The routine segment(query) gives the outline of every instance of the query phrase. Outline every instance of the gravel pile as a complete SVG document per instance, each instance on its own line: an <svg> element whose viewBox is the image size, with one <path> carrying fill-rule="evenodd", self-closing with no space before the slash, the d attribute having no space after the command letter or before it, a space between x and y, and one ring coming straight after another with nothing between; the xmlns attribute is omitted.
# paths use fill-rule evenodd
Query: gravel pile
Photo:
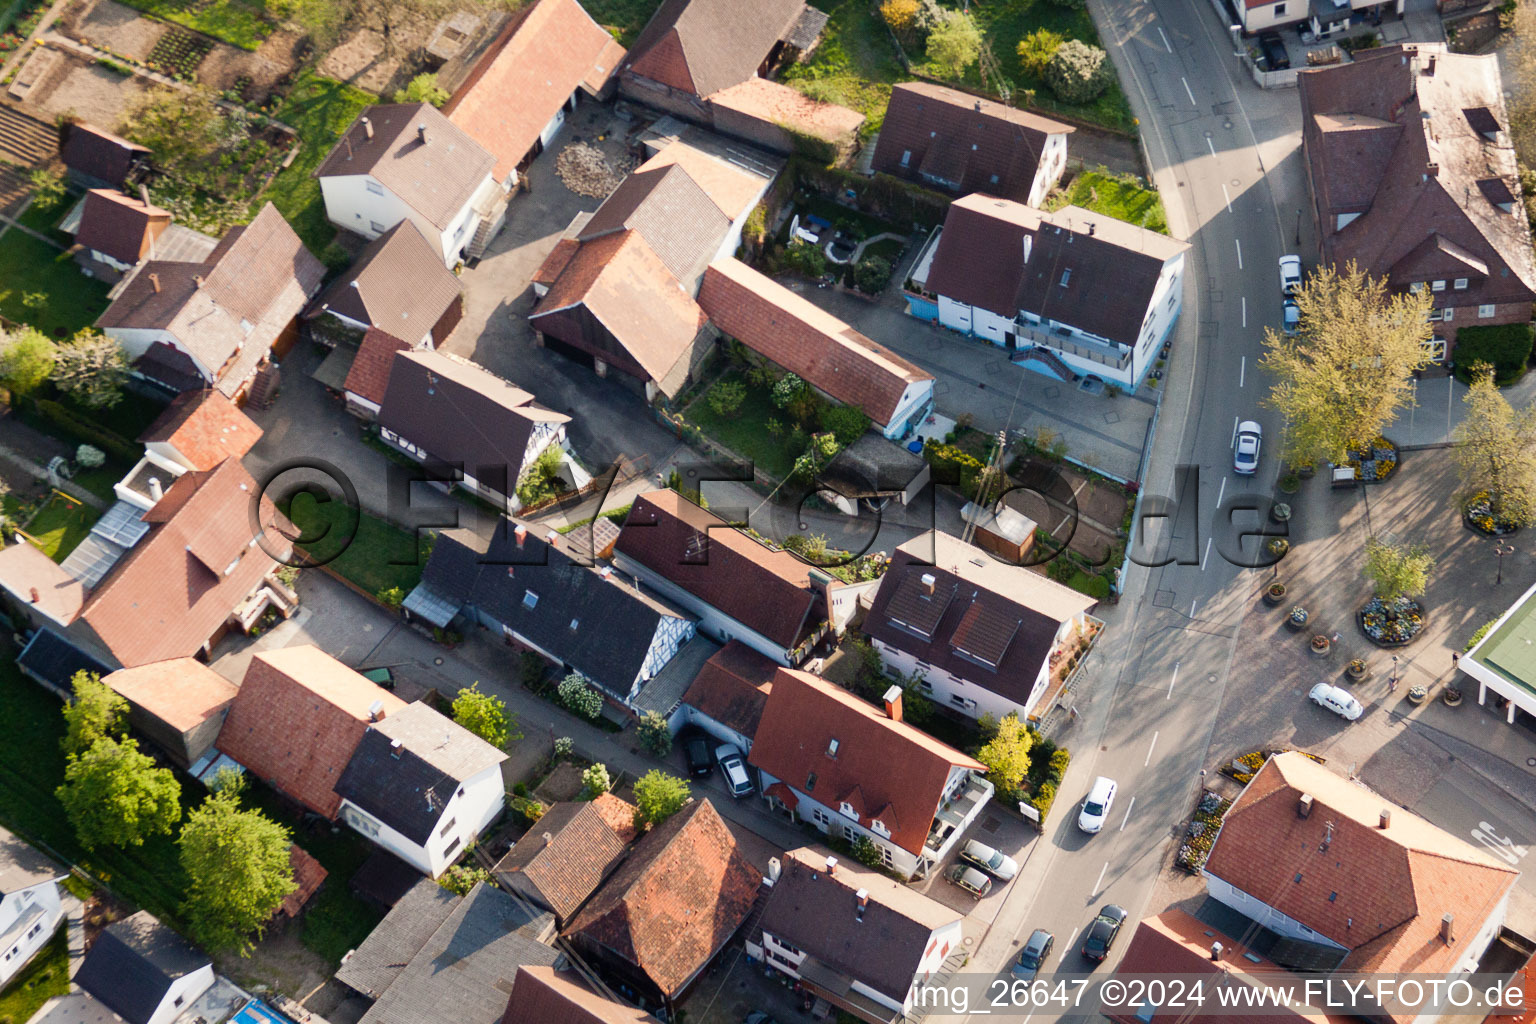
<svg viewBox="0 0 1536 1024"><path fill-rule="evenodd" d="M622 181L633 166L633 160L626 157L617 165L608 159L600 149L587 143L573 143L565 147L558 155L556 165L558 175L567 188L579 195L597 198L606 198Z"/></svg>

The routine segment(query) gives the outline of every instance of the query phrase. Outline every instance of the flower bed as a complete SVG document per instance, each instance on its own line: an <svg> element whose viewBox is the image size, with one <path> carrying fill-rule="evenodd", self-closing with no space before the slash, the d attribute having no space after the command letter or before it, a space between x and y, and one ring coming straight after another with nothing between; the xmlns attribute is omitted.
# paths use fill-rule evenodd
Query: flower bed
<svg viewBox="0 0 1536 1024"><path fill-rule="evenodd" d="M1193 874L1199 872L1205 863L1220 828L1224 815L1233 802L1210 792L1203 792L1176 856L1176 864Z"/></svg>
<svg viewBox="0 0 1536 1024"><path fill-rule="evenodd" d="M1286 749L1277 749L1266 752L1262 750L1251 751L1236 758L1219 768L1220 773L1242 784L1247 784L1272 754L1290 752ZM1326 764L1326 758L1306 752L1298 752L1319 764Z"/></svg>
<svg viewBox="0 0 1536 1024"><path fill-rule="evenodd" d="M1407 598L1399 598L1390 605L1379 598L1374 598L1358 612L1359 626L1368 638L1379 646L1394 647L1406 645L1421 633L1425 623L1425 613L1420 603Z"/></svg>
<svg viewBox="0 0 1536 1024"><path fill-rule="evenodd" d="M1369 483L1383 481L1394 472L1400 461L1400 453L1396 446L1384 436L1378 435L1369 447L1349 450L1348 457L1343 465L1353 468L1355 480Z"/></svg>
<svg viewBox="0 0 1536 1024"><path fill-rule="evenodd" d="M1485 490L1472 495L1463 509L1464 521L1468 527L1487 536L1502 536L1515 532L1520 528L1519 524L1497 519L1493 514L1491 494Z"/></svg>
<svg viewBox="0 0 1536 1024"><path fill-rule="evenodd" d="M156 43L144 62L148 67L181 81L194 81L197 69L214 45L211 39L199 36L180 28L171 27L167 30Z"/></svg>

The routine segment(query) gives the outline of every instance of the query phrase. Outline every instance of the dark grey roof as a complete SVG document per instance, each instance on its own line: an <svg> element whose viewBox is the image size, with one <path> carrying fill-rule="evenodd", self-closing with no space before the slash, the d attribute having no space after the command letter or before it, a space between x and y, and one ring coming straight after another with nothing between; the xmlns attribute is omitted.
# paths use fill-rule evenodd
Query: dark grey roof
<svg viewBox="0 0 1536 1024"><path fill-rule="evenodd" d="M46 856L5 829L0 828L0 894L16 892L50 880L62 877L67 873Z"/></svg>
<svg viewBox="0 0 1536 1024"><path fill-rule="evenodd" d="M506 754L420 701L369 725L336 786L336 792L413 841L422 845L431 835L460 784L507 759ZM398 755L392 746L397 742L401 745Z"/></svg>
<svg viewBox="0 0 1536 1024"><path fill-rule="evenodd" d="M655 712L667 718L681 703L684 695L707 661L721 649L720 645L701 634L695 634L677 653L641 690L632 703L638 713Z"/></svg>
<svg viewBox="0 0 1536 1024"><path fill-rule="evenodd" d="M566 550L563 539L554 546L530 529L520 548L512 531L507 528L488 541L468 530L443 531L438 538L423 576L423 586L446 598L476 607L485 616L510 628L622 699L640 674L656 630L665 617L683 617L614 575L606 578L597 570L577 563Z"/></svg>
<svg viewBox="0 0 1536 1024"><path fill-rule="evenodd" d="M77 671L85 670L103 676L113 671L111 667L78 646L69 638L43 627L32 638L17 659L17 666L64 692L70 692L72 678Z"/></svg>
<svg viewBox="0 0 1536 1024"><path fill-rule="evenodd" d="M208 957L198 951L179 935L147 912L142 911L109 926L99 934L80 967L75 980L80 987L110 1007L131 1024L147 1024L174 981L211 963Z"/></svg>
<svg viewBox="0 0 1536 1024"><path fill-rule="evenodd" d="M553 924L552 915L526 912L507 894L482 882L458 902L443 924L416 953L361 1020L360 1024L497 1024L505 1013L518 967L526 965L555 966L559 953L533 936L546 933Z"/></svg>
<svg viewBox="0 0 1536 1024"><path fill-rule="evenodd" d="M444 923L461 900L430 879L420 878L415 884L336 971L335 978L363 995L375 998L383 994Z"/></svg>

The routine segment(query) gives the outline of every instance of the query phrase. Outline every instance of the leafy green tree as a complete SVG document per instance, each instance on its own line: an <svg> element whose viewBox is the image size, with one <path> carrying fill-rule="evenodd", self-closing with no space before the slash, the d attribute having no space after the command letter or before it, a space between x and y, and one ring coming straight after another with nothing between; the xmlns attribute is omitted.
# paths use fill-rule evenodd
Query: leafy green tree
<svg viewBox="0 0 1536 1024"><path fill-rule="evenodd" d="M482 882L488 885L494 885L493 875L488 869L466 862L447 869L438 880L439 887L460 896L467 895L478 884Z"/></svg>
<svg viewBox="0 0 1536 1024"><path fill-rule="evenodd" d="M477 682L457 693L452 705L452 716L454 721L472 733L499 749L504 749L509 741L523 738L521 732L516 730L516 716L508 712L506 703L501 698L482 692Z"/></svg>
<svg viewBox="0 0 1536 1024"><path fill-rule="evenodd" d="M1399 546L1389 544L1372 537L1367 539L1364 574L1373 584L1375 595L1389 605L1400 598L1413 598L1421 595L1426 591L1429 574L1436 563L1424 545Z"/></svg>
<svg viewBox="0 0 1536 1024"><path fill-rule="evenodd" d="M65 782L55 791L82 844L89 849L105 846L140 846L148 836L170 833L181 816L180 786L171 770L156 767L153 759L139 752L136 741L101 737L81 755L71 755L64 774Z"/></svg>
<svg viewBox="0 0 1536 1024"><path fill-rule="evenodd" d="M73 698L62 707L67 731L60 743L66 755L81 755L103 739L122 739L126 734L128 703L112 689L101 681L97 673L81 670L75 673L71 681Z"/></svg>
<svg viewBox="0 0 1536 1024"><path fill-rule="evenodd" d="M690 799L689 785L685 780L658 769L652 769L640 778L634 785L635 806L634 823L638 831L660 824L683 807Z"/></svg>
<svg viewBox="0 0 1536 1024"><path fill-rule="evenodd" d="M124 386L130 375L129 363L125 352L116 339L89 328L78 333L70 342L56 347L52 379L59 391L69 396L86 408L98 410L111 408L121 400Z"/></svg>
<svg viewBox="0 0 1536 1024"><path fill-rule="evenodd" d="M851 845L851 852L855 861L867 867L879 869L883 862L879 846L866 836L861 834L854 839Z"/></svg>
<svg viewBox="0 0 1536 1024"><path fill-rule="evenodd" d="M162 85L144 91L131 102L123 116L122 131L129 138L149 148L156 168L173 179L183 174L196 176L240 127L232 122L219 106L217 94L205 86L177 87Z"/></svg>
<svg viewBox="0 0 1536 1024"><path fill-rule="evenodd" d="M252 935L259 937L285 897L297 888L290 863L291 832L257 810L243 809L240 803L241 784L223 786L189 814L178 841L181 863L190 881L183 910L192 938L209 950L236 949L246 956L253 947Z"/></svg>
<svg viewBox="0 0 1536 1024"><path fill-rule="evenodd" d="M437 73L433 72L424 72L415 76L404 89L397 90L394 96L395 103L414 103L425 102L439 108L445 105L451 97L450 93L439 85Z"/></svg>
<svg viewBox="0 0 1536 1024"><path fill-rule="evenodd" d="M977 760L988 767L988 776L1000 792L1010 793L1018 791L1030 769L1030 752L1034 742L1025 723L1021 721L1016 713L1010 713L999 721L997 734L978 751Z"/></svg>
<svg viewBox="0 0 1536 1024"><path fill-rule="evenodd" d="M831 432L841 446L847 446L860 439L870 427L871 419L857 406L834 404L822 409L819 419L822 430Z"/></svg>
<svg viewBox="0 0 1536 1024"><path fill-rule="evenodd" d="M600 763L595 763L582 772L583 790L583 798L588 799L594 799L610 790L612 783L606 766Z"/></svg>
<svg viewBox="0 0 1536 1024"><path fill-rule="evenodd" d="M599 692L589 685L587 679L579 673L573 673L567 675L558 686L558 697L561 704L576 715L594 721L602 712L603 700Z"/></svg>
<svg viewBox="0 0 1536 1024"><path fill-rule="evenodd" d="M1038 77L1043 77L1050 62L1056 52L1066 41L1066 36L1042 27L1024 37L1017 46L1016 51L1022 66L1026 72Z"/></svg>
<svg viewBox="0 0 1536 1024"><path fill-rule="evenodd" d="M1515 410L1494 383L1494 369L1485 362L1472 367L1472 384L1464 398L1468 412L1455 430L1453 454L1461 471L1463 485L1468 492L1486 491L1495 523L1526 527L1536 521L1536 405Z"/></svg>
<svg viewBox="0 0 1536 1024"><path fill-rule="evenodd" d="M746 388L744 383L738 380L720 380L711 387L706 398L709 407L716 415L726 418L733 418L738 414L746 396Z"/></svg>
<svg viewBox="0 0 1536 1024"><path fill-rule="evenodd" d="M637 738L643 748L655 756L664 758L672 751L673 737L665 717L654 711L648 711L642 715L636 727Z"/></svg>
<svg viewBox="0 0 1536 1024"><path fill-rule="evenodd" d="M807 277L818 278L827 272L827 258L822 249L815 244L801 239L795 239L788 246L785 253L785 261L789 267Z"/></svg>
<svg viewBox="0 0 1536 1024"><path fill-rule="evenodd" d="M1081 105L1091 102L1108 88L1113 76L1113 71L1104 49L1073 39L1059 45L1045 65L1044 77L1047 84L1061 101Z"/></svg>
<svg viewBox="0 0 1536 1024"><path fill-rule="evenodd" d="M929 32L926 45L926 53L929 64L941 77L957 80L963 77L967 69L979 61L983 39L982 34L973 17L968 13L946 8L938 23Z"/></svg>
<svg viewBox="0 0 1536 1024"><path fill-rule="evenodd" d="M1293 465L1345 462L1349 451L1370 445L1399 408L1411 399L1412 373L1429 362L1425 344L1433 335L1428 319L1432 299L1427 287L1416 292L1389 293L1385 279L1372 279L1352 262L1341 271L1329 266L1320 269L1302 285L1296 296L1301 318L1296 335L1287 335L1267 327L1261 365L1275 380L1266 403L1286 417L1280 445L1285 461Z"/></svg>
<svg viewBox="0 0 1536 1024"><path fill-rule="evenodd" d="M46 167L34 168L29 177L29 183L32 189L32 206L50 210L59 205L65 198L67 194L66 178L64 172Z"/></svg>
<svg viewBox="0 0 1536 1024"><path fill-rule="evenodd" d="M29 327L23 327L10 332L0 331L0 384L16 395L27 395L33 393L49 379L54 369L56 345L41 332Z"/></svg>

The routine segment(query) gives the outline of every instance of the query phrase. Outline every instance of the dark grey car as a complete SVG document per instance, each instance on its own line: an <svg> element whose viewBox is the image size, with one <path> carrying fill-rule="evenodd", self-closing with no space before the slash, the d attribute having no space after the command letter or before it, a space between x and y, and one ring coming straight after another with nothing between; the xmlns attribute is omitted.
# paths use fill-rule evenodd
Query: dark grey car
<svg viewBox="0 0 1536 1024"><path fill-rule="evenodd" d="M1032 981L1044 965L1053 947L1054 937L1050 932L1043 929L1036 929L1022 948L1016 962L1010 970L1014 979L1025 981Z"/></svg>

